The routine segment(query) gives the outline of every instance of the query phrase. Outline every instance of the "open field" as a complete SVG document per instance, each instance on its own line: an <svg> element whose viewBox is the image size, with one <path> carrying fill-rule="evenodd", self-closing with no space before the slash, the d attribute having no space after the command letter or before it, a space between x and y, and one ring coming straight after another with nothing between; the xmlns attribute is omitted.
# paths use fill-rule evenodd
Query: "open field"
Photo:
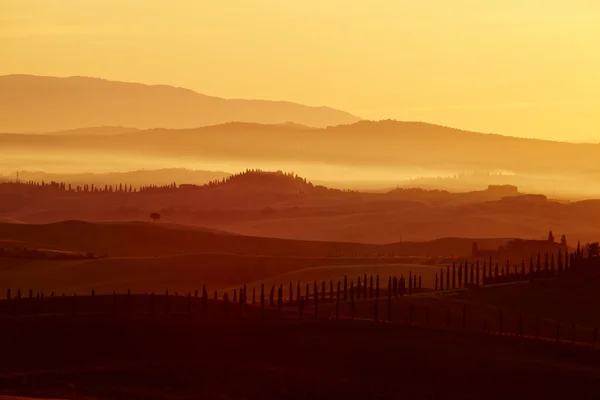
<svg viewBox="0 0 600 400"><path fill-rule="evenodd" d="M314 280L337 280L365 273L380 274L386 277L392 274L408 274L409 270L421 273L424 277L423 284L433 287L434 277L439 268L423 265L403 263L391 258L369 259L249 256L226 254L195 254L169 257L127 257L86 260L25 260L0 258L0 292L2 297L8 288L26 290L31 289L35 292L78 293L89 294L93 288L99 293L125 292L129 289L137 293L152 292L161 292L167 289L184 293L197 289L204 284L213 289L232 289L244 284L286 284L290 281L310 283Z"/></svg>
<svg viewBox="0 0 600 400"><path fill-rule="evenodd" d="M80 396L95 398L184 399L192 398L221 399L381 398L394 399L401 395L412 399L431 398L463 399L468 398L504 399L508 397L531 398L569 397L575 390L581 393L592 393L600 376L600 364L595 350L465 332L359 322L274 322L263 325L231 322L203 324L200 320L174 316L168 319L139 317L132 320L112 316L34 318L2 322L3 339L0 348L4 356L0 362L0 388L4 393L68 397L75 391Z"/></svg>

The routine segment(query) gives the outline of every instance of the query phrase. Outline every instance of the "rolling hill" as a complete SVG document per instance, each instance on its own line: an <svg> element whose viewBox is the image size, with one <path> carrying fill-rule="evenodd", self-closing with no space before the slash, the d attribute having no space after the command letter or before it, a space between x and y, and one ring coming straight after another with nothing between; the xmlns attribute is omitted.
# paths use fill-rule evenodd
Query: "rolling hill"
<svg viewBox="0 0 600 400"><path fill-rule="evenodd" d="M25 75L0 76L0 132L42 132L74 129L91 126L127 126L139 128L191 128L233 121L240 121L277 124L288 122L320 127L358 121L359 117L327 107L313 107L282 101L227 99L203 95L187 89L163 85L149 85L111 81L96 78L80 77L61 78Z"/></svg>

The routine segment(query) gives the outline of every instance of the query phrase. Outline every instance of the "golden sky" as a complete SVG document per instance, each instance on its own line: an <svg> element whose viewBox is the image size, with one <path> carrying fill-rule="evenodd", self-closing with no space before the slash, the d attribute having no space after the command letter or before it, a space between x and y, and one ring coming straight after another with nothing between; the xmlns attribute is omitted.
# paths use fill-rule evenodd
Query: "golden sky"
<svg viewBox="0 0 600 400"><path fill-rule="evenodd" d="M186 0L0 0L0 74L19 73L59 76L81 75L136 82L173 84L220 97L288 100L311 105L331 105L369 119L419 120L471 130L561 140L600 139L600 0Z"/></svg>

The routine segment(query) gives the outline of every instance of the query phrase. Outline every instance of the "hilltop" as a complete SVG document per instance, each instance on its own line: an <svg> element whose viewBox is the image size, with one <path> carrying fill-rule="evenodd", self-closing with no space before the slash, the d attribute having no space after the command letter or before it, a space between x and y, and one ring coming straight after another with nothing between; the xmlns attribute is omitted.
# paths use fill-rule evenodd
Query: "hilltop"
<svg viewBox="0 0 600 400"><path fill-rule="evenodd" d="M72 77L64 78L24 75L0 76L0 132L42 132L73 129L89 126L129 126L139 128L190 128L233 121L241 121L278 124L292 121L299 124L321 127L356 121L360 119L348 113L327 107L315 107L280 101L226 99L203 95L188 89L164 85L148 85L113 81L87 77Z"/></svg>

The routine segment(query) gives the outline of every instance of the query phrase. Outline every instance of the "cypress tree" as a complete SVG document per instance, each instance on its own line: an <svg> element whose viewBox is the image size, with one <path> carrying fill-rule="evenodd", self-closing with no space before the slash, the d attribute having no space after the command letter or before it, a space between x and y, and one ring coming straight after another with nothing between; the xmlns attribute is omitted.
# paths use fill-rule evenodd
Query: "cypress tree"
<svg viewBox="0 0 600 400"><path fill-rule="evenodd" d="M269 306L273 307L275 304L274 298L275 292L275 285L272 285L271 290L270 288L269 299Z"/></svg>
<svg viewBox="0 0 600 400"><path fill-rule="evenodd" d="M474 269L475 265L473 264L471 264L470 273L470 283L472 286L475 282L474 281Z"/></svg>
<svg viewBox="0 0 600 400"><path fill-rule="evenodd" d="M380 283L379 276L377 273L376 278L376 299L380 298L379 297L379 293Z"/></svg>
<svg viewBox="0 0 600 400"><path fill-rule="evenodd" d="M202 314L204 314L206 310L208 298L208 294L206 289L206 285L204 283L203 287L202 302Z"/></svg>
<svg viewBox="0 0 600 400"><path fill-rule="evenodd" d="M413 292L415 292L417 287L417 279L416 275L413 275Z"/></svg>
<svg viewBox="0 0 600 400"><path fill-rule="evenodd" d="M455 289L456 287L456 266L455 262L453 262L452 269L452 289Z"/></svg>
<svg viewBox="0 0 600 400"><path fill-rule="evenodd" d="M347 275L345 275L344 278L343 296L343 300L346 301L348 300L348 296L347 291L348 284Z"/></svg>
<svg viewBox="0 0 600 400"><path fill-rule="evenodd" d="M390 280L388 282L388 321L391 321L392 319L392 288L391 277Z"/></svg>
<svg viewBox="0 0 600 400"><path fill-rule="evenodd" d="M486 281L487 277L487 270L486 261L484 261L482 269L482 285L484 285Z"/></svg>
<svg viewBox="0 0 600 400"><path fill-rule="evenodd" d="M317 283L318 282L314 281L314 311L315 317L318 317L318 309L319 303L318 288Z"/></svg>
<svg viewBox="0 0 600 400"><path fill-rule="evenodd" d="M530 255L529 271L529 275L532 276L533 276L534 271L533 262L533 257L531 256Z"/></svg>
<svg viewBox="0 0 600 400"><path fill-rule="evenodd" d="M351 313L351 319L354 320L355 318L355 310L354 291L353 282L351 282L350 300L351 304L350 303ZM360 295L360 289L359 287L357 294L359 297ZM360 280L360 275L358 279Z"/></svg>
<svg viewBox="0 0 600 400"><path fill-rule="evenodd" d="M334 291L333 286L333 282L330 278L330 302L333 302L334 300L333 289Z"/></svg>
<svg viewBox="0 0 600 400"><path fill-rule="evenodd" d="M305 293L305 299L307 303L308 303L310 296L310 291L309 293L310 288L308 283L306 284Z"/></svg>
<svg viewBox="0 0 600 400"><path fill-rule="evenodd" d="M224 313L227 317L229 314L229 297L226 291L224 295L223 294L223 299Z"/></svg>
<svg viewBox="0 0 600 400"><path fill-rule="evenodd" d="M261 310L261 321L263 321L264 323L265 313L265 299L264 284L261 284L260 302Z"/></svg>
<svg viewBox="0 0 600 400"><path fill-rule="evenodd" d="M336 301L339 303L341 299L340 300L341 290L341 282L338 280L337 286Z"/></svg>
<svg viewBox="0 0 600 400"><path fill-rule="evenodd" d="M397 279L394 275L394 277L390 277L391 283L389 286L391 286L392 293L394 296L395 298L397 295Z"/></svg>
<svg viewBox="0 0 600 400"><path fill-rule="evenodd" d="M281 284L278 290L277 309L278 314L280 315L282 307L283 301L283 288Z"/></svg>

